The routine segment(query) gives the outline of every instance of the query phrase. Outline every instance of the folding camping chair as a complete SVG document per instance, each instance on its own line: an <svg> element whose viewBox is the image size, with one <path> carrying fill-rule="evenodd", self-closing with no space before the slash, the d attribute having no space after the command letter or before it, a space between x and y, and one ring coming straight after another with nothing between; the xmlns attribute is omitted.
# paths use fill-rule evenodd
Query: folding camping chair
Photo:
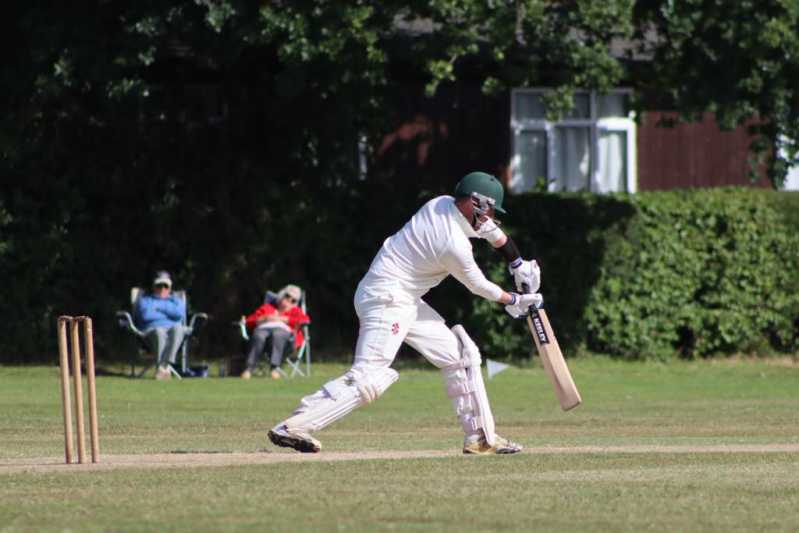
<svg viewBox="0 0 799 533"><path fill-rule="evenodd" d="M130 356L131 377L141 377L158 364L153 354L154 350L148 344L146 334L137 327L133 318L138 300L144 293L144 289L137 287L132 287L130 293L130 311L121 310L116 312L118 324L121 328L132 333L137 340L137 350ZM179 379L183 377L193 375L188 364L189 345L193 337L208 319L208 314L199 312L192 315L179 350L181 357L180 368L176 369L171 363L169 367L170 373ZM147 355L152 356L152 363L146 365L137 375L135 369L138 356ZM188 310L188 298L185 290L176 290L171 292L185 302ZM187 327L185 315L182 324Z"/></svg>
<svg viewBox="0 0 799 533"><path fill-rule="evenodd" d="M304 377L309 377L311 374L311 363L310 322L300 326L303 333L303 342L297 349L293 349L293 345L286 357L285 360L291 368L290 374L287 374L281 367L277 368L278 372L285 377L293 377L298 374ZM241 339L245 342L249 341L250 337L246 327L246 317L242 316L240 320L233 324L238 328ZM267 291L264 298L264 302L276 306L278 302L277 294L271 291ZM306 291L301 290L301 296L297 305L306 313ZM265 358L262 358L259 363L259 367L265 364ZM302 368L304 362L305 369Z"/></svg>

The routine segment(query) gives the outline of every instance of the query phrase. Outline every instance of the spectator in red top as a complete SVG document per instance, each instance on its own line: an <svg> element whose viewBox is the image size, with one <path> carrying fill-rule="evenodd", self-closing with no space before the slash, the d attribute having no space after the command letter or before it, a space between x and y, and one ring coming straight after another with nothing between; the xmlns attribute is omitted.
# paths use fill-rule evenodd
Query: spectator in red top
<svg viewBox="0 0 799 533"><path fill-rule="evenodd" d="M277 299L274 305L266 302L246 318L246 327L250 333L250 337L247 349L247 367L241 375L242 379L249 379L257 364L258 359L269 347L271 376L274 380L282 377L278 370L286 353L290 349L292 341L294 350L303 343L302 325L310 322L310 317L304 313L298 305L301 295L301 289L295 285L287 285L278 292ZM271 339L270 346L266 344Z"/></svg>

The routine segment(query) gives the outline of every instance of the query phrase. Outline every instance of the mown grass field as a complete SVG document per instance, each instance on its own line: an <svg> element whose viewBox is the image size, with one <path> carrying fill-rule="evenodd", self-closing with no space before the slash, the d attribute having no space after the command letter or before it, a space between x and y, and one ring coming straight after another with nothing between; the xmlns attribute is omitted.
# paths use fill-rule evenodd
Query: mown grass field
<svg viewBox="0 0 799 533"><path fill-rule="evenodd" d="M41 468L64 459L58 375L54 367L0 367L0 531L168 530L349 531L402 530L465 531L620 531L665 530L702 531L799 531L799 366L786 362L725 361L686 363L624 363L588 357L570 362L585 403L575 411L563 414L543 373L539 368L509 369L488 383L500 433L529 447L523 455L503 457L464 457L453 453L443 456L215 465L173 464L155 468L131 464L99 470L80 467ZM214 378L164 382L101 376L98 380L102 461L113 464L115 456L161 454L212 452L219 458L241 454L286 454L266 442L265 431L289 412L300 397L344 370L342 365L316 365L313 378L285 380ZM348 452L454 452L460 449L461 434L437 371L402 369L400 379L383 398L318 434L330 458Z"/></svg>

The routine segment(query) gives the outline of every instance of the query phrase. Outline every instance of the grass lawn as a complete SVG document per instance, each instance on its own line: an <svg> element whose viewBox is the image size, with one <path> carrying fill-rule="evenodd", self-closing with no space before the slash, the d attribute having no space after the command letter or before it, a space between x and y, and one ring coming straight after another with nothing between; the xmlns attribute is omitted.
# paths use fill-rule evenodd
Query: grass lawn
<svg viewBox="0 0 799 533"><path fill-rule="evenodd" d="M541 368L511 368L488 383L499 432L533 450L517 456L475 458L449 453L460 449L460 431L437 371L402 369L400 380L379 400L318 434L329 457L355 452L397 451L401 458L207 465L177 464L154 468L130 464L101 470L82 467L37 468L42 464L63 461L63 427L56 367L0 367L0 531L83 530L278 530L282 531L379 530L697 530L799 530L799 366L746 360L690 363L625 363L590 357L570 362L585 405L563 414ZM213 452L221 457L259 453L265 457L287 458L286 452L267 444L265 430L288 414L300 397L345 370L344 366L316 365L313 378L288 380L216 378L163 382L101 376L98 381L102 462L114 463L114 456L162 454ZM414 457L412 451L430 451L433 456Z"/></svg>

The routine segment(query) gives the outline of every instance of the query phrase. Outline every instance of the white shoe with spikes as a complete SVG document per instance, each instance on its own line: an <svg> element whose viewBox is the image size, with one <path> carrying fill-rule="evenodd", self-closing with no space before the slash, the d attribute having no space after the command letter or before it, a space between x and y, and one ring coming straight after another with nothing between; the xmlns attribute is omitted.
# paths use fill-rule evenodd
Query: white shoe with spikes
<svg viewBox="0 0 799 533"><path fill-rule="evenodd" d="M477 455L494 455L515 454L521 452L523 448L520 444L514 442L495 434L495 441L494 445L489 445L482 433L480 436L475 438L465 438L464 441L463 453Z"/></svg>

